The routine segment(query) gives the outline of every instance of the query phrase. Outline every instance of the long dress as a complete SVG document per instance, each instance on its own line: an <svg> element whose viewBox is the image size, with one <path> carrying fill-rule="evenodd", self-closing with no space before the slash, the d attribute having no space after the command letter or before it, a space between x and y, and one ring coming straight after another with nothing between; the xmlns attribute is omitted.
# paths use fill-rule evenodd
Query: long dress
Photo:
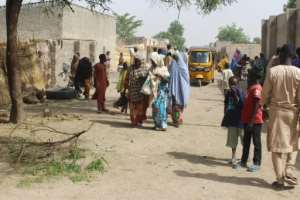
<svg viewBox="0 0 300 200"><path fill-rule="evenodd" d="M269 152L284 153L289 153L293 152L298 151L299 147L298 140L299 142L299 132L297 128L299 116L300 96L300 69L293 66L286 66L280 65L271 68L267 74L262 94L263 98L263 105L269 105L270 109L269 118L267 142Z"/></svg>
<svg viewBox="0 0 300 200"><path fill-rule="evenodd" d="M179 54L178 56L178 60L173 60L171 64L170 73L169 94L169 98L171 110L172 118L175 125L178 126L183 123L183 111L184 109L187 105L189 97L190 87L190 83L188 67L184 62L181 56Z"/></svg>
<svg viewBox="0 0 300 200"><path fill-rule="evenodd" d="M105 111L105 96L106 90L108 86L108 82L106 70L106 66L103 64L99 63L94 66L95 70L95 77L96 95L97 103L98 107L98 111Z"/></svg>
<svg viewBox="0 0 300 200"><path fill-rule="evenodd" d="M149 71L144 68L146 67L142 67L138 69L131 69L129 70L128 79L128 91L130 114L131 122L133 126L143 125L143 121L147 119L146 112L149 105L149 97L145 96L141 92L142 87L146 79Z"/></svg>
<svg viewBox="0 0 300 200"><path fill-rule="evenodd" d="M159 82L157 96L152 104L152 109L153 113L152 114L154 122L156 128L166 129L168 125L167 122L168 116L167 112L168 100L168 82L164 80Z"/></svg>

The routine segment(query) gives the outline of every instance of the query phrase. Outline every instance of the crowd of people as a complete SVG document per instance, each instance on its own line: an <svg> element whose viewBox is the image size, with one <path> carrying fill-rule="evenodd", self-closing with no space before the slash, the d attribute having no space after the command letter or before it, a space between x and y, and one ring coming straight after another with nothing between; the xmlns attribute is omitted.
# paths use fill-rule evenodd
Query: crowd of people
<svg viewBox="0 0 300 200"><path fill-rule="evenodd" d="M179 52L168 45L166 50L154 48L150 56L150 63L146 63L146 56L135 47L131 52L131 60L128 62L125 61L123 53L120 53L118 68L119 75L116 89L120 96L118 100L114 104L114 108L121 108L121 113L126 113L129 107L131 123L133 127L142 127L144 122L147 118L147 111L150 106L152 109L152 116L154 123L154 129L160 131L166 131L168 126L168 117L171 116L174 126L179 127L183 122L183 109L187 106L189 95L189 72L187 62L186 54ZM74 55L71 65L71 74L70 79L73 81L76 92L79 96L83 95L86 99L90 99L90 91L93 84L96 90L92 98L97 100L97 108L99 113L108 112L105 105L105 96L106 90L109 86L110 55L110 51L99 56L99 62L93 66L91 62L87 57L81 58L79 53Z"/></svg>
<svg viewBox="0 0 300 200"><path fill-rule="evenodd" d="M272 155L272 160L274 169L277 179L272 185L276 190L292 189L299 182L295 176L295 167L299 146L299 138L300 134L298 129L300 106L300 47L296 51L295 56L287 44L277 49L276 53L268 62L263 54L251 60L247 55L244 55L237 49L230 64L227 57L223 57L219 64L219 70L222 74L222 85L224 92L225 101L224 117L222 121L222 126L228 128L227 141L226 146L232 149L232 158L230 161L234 169L246 168L250 172L255 172L260 169L262 162L262 150L261 135L263 124L268 120L267 137L267 146L268 150ZM254 148L253 164L248 167L249 148L253 140ZM239 138L243 147L241 159L237 159L236 152Z"/></svg>
<svg viewBox="0 0 300 200"><path fill-rule="evenodd" d="M261 134L264 123L268 120L267 148L272 154L273 165L277 180L271 185L277 190L283 190L292 188L299 183L294 172L299 145L298 143L300 134L298 128L300 105L300 47L296 51L296 57L292 54L289 46L285 45L277 49L276 53L268 62L263 53L252 59L236 50L231 63L225 55L217 66L222 75L222 85L225 100L224 115L221 126L228 129L226 146L232 149L231 165L235 169L245 168L250 172L258 172L262 164L262 149ZM188 103L189 96L190 80L188 65L188 50L181 53L168 44L166 50L154 48L150 56L150 63L146 63L146 56L135 47L131 52L131 58L129 62L125 61L123 53L120 53L118 68L119 75L116 89L120 96L114 104L114 108L121 108L121 113L126 113L129 107L130 121L133 127L142 127L147 117L147 109L152 108L153 128L158 131L166 131L168 127L168 119L170 115L175 127L179 127L183 122L183 112ZM105 105L105 94L109 84L110 52L99 55L99 62L93 66L89 59L85 57L80 59L80 53L75 54L71 66L71 77L78 95L83 94L87 100L90 96L90 90L93 84L96 89L93 99L97 100L97 108L99 113L108 112ZM252 140L254 147L253 165L248 166L248 160ZM241 159L237 159L237 147L240 139L243 146ZM83 86L84 92L80 91Z"/></svg>

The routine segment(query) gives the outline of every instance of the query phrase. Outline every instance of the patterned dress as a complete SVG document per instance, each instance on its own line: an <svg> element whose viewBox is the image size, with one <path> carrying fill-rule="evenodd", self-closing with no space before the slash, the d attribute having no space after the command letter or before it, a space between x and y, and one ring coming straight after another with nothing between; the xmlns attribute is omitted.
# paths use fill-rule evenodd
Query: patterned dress
<svg viewBox="0 0 300 200"><path fill-rule="evenodd" d="M152 116L154 121L155 127L156 128L166 129L167 127L167 122L168 116L167 112L168 100L168 82L166 81L161 81L158 86L158 92L157 97L152 104L152 109L153 111Z"/></svg>

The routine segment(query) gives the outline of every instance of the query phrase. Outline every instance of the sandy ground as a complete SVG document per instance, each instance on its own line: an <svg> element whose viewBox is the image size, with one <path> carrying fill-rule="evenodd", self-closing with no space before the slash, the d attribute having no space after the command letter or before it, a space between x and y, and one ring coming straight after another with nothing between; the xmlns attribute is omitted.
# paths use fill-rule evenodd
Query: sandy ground
<svg viewBox="0 0 300 200"><path fill-rule="evenodd" d="M263 165L261 171L253 174L242 170L234 170L227 163L231 150L225 147L226 131L219 127L223 111L223 105L222 96L216 85L212 84L201 88L193 87L190 103L185 113L185 125L178 129L170 127L167 132L156 132L151 130L152 124L150 119L147 123L145 129L134 129L129 126L129 120L128 116L118 114L114 115L96 114L95 102L75 101L62 102L51 105L59 112L65 112L80 113L85 119L81 123L64 121L51 124L63 130L67 128L77 130L86 127L87 121L92 121L96 124L88 133L81 138L80 145L95 152L103 154L110 166L105 173L95 178L92 182L75 184L68 180L64 179L38 185L34 185L30 188L16 188L16 175L9 170L4 163L0 163L0 184L0 200L83 200L221 200L276 200L285 199L295 200L300 198L300 187L292 191L276 192L271 189L270 184L275 180L269 155L266 151L265 142L265 134L263 134ZM111 89L108 96L108 103L112 103L118 95ZM0 129L0 134L7 134L3 125ZM298 170L300 170L300 162L298 162ZM242 150L239 148L239 157ZM296 172L300 175L300 171Z"/></svg>

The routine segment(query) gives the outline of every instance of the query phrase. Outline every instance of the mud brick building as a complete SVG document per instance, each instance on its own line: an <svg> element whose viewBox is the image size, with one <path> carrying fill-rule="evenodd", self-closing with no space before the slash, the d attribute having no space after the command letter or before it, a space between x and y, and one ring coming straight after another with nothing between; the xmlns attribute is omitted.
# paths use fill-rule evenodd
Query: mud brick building
<svg viewBox="0 0 300 200"><path fill-rule="evenodd" d="M18 38L21 43L33 41L36 44L36 41L40 41L41 45L35 45L37 47L36 51L43 55L47 63L48 69L42 69L50 72L49 80L45 80L45 82L50 83L50 86L64 86L66 83L60 78L59 74L61 74L64 66L70 65L71 60L75 52L80 52L81 57L88 57L94 62L98 62L98 54L111 50L113 58L116 47L116 22L113 16L91 11L92 10L73 4L72 6L72 10L68 7L63 7L52 2L42 2L44 3L23 4L21 12L18 27ZM6 39L5 12L5 7L0 7L0 43L5 43Z"/></svg>

